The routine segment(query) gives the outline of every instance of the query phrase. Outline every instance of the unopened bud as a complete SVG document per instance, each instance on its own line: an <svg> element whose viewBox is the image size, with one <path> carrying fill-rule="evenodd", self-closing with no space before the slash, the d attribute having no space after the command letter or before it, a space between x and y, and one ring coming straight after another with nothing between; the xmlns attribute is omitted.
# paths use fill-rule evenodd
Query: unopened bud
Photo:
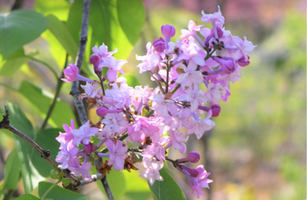
<svg viewBox="0 0 307 200"><path fill-rule="evenodd" d="M246 60L244 56L243 56L239 59L236 61L241 67L244 67L250 64L250 60L249 62L250 57L247 55L247 59Z"/></svg>
<svg viewBox="0 0 307 200"><path fill-rule="evenodd" d="M221 107L217 104L215 104L211 106L212 113L212 117L218 117L221 111Z"/></svg>
<svg viewBox="0 0 307 200"><path fill-rule="evenodd" d="M108 109L105 108L105 107L101 107L96 110L96 114L101 117L105 117L108 113Z"/></svg>
<svg viewBox="0 0 307 200"><path fill-rule="evenodd" d="M164 36L170 38L174 36L176 32L176 30L173 26L166 24L167 25L163 25L161 28L161 31Z"/></svg>
<svg viewBox="0 0 307 200"><path fill-rule="evenodd" d="M89 144L83 146L85 147L83 148L85 153L88 155L90 155L92 151L93 152L95 149L95 147L93 143L89 142Z"/></svg>
<svg viewBox="0 0 307 200"><path fill-rule="evenodd" d="M92 54L90 57L90 59L89 59L91 64L95 64L99 62L100 61L100 57L96 54Z"/></svg>
<svg viewBox="0 0 307 200"><path fill-rule="evenodd" d="M157 51L159 53L163 52L165 49L165 42L163 38L161 36L159 39L155 39L153 43L153 46L156 52Z"/></svg>
<svg viewBox="0 0 307 200"><path fill-rule="evenodd" d="M200 158L200 154L199 153L195 151L191 151L188 155L187 157L190 162L193 163L197 163L198 162Z"/></svg>

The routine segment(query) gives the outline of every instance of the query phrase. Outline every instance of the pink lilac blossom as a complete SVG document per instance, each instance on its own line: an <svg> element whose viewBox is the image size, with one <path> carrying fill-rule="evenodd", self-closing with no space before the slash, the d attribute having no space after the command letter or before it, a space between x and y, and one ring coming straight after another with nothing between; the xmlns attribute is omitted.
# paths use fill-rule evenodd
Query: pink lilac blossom
<svg viewBox="0 0 307 200"><path fill-rule="evenodd" d="M109 163L108 161L108 165L113 165L113 168L118 171L124 169L124 161L127 156L126 157L126 153L128 149L129 148L120 141L118 140L117 139L116 144L111 140L109 140L105 142L105 143L110 153L111 153Z"/></svg>
<svg viewBox="0 0 307 200"><path fill-rule="evenodd" d="M87 181L91 180L89 170L91 163L87 162L90 157L96 156L109 158L108 164L113 166L114 170L124 170L127 160L135 156L141 158L145 170L139 175L147 179L152 186L156 180L164 181L159 171L164 165L164 161L170 161L177 169L188 177L192 192L197 197L203 194L202 188L208 188L212 180L208 179L209 174L201 164L195 169L182 165L187 162L195 163L200 160L200 153L191 151L186 158L172 159L169 151L177 150L182 154L186 153L189 135L194 134L199 140L207 130L211 130L216 124L211 118L219 116L221 111L220 100L226 102L230 100L230 83L238 82L243 75L241 69L250 63L249 53L256 47L244 37L244 39L231 35L231 32L224 28L225 19L218 6L218 12L207 14L203 11L201 21L212 23L212 28L206 28L204 24L198 25L195 21L189 20L188 29L182 29L180 37L176 42L170 42L171 37L175 36L176 30L172 25L163 25L160 30L163 36L146 45L147 53L143 56L136 55L136 59L141 62L137 65L140 73L147 72L151 75L149 79L158 83L156 88L137 86L133 88L129 86L126 78L119 76L126 73L121 68L128 61L122 60L117 60L113 55L117 50L109 52L107 46L103 43L99 48L95 45L92 49L94 53L89 59L99 80L96 81L79 76L79 69L71 64L63 71L67 78L62 81L71 82L77 80L87 81L86 85L82 86L84 93L79 96L80 100L87 98L91 108L97 108L96 113L101 119L94 124L89 121L76 130L73 120L71 126L63 125L65 133L61 133L56 139L61 143L60 150L56 159L59 163L59 168L68 169L76 176L81 176ZM103 153L99 150L104 144L108 153ZM100 141L95 145L90 142L94 138ZM84 157L84 163L80 165L78 158ZM102 67L108 67L107 73L103 74ZM199 35L203 35L204 39L200 39Z"/></svg>

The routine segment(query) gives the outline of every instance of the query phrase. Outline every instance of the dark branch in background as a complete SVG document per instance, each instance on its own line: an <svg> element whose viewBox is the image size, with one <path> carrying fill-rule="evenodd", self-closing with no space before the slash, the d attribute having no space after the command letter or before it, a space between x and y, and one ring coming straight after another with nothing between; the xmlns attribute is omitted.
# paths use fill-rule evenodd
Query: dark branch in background
<svg viewBox="0 0 307 200"><path fill-rule="evenodd" d="M86 46L88 29L89 14L90 10L90 6L91 0L84 0L83 3L82 20L81 27L81 31L79 43L79 48L75 64L79 69L80 73L81 72L82 62L83 62L84 54ZM72 85L70 93L73 97L74 101L79 117L81 124L85 124L87 122L87 118L84 106L82 102L77 98L80 94L79 87L79 83L78 81L74 81L73 83L72 81Z"/></svg>
<svg viewBox="0 0 307 200"><path fill-rule="evenodd" d="M79 49L75 63L75 64L79 69L80 73L81 72L82 62L83 62L84 54L86 46L88 30L89 14L90 10L90 6L91 0L83 0L83 7L82 16L81 31L79 43ZM70 93L73 97L74 101L79 117L81 124L85 124L87 122L87 118L84 106L82 102L77 98L80 94L79 87L79 82L77 81L73 81ZM104 188L110 200L113 200L114 198L111 191L105 176L104 175L102 182Z"/></svg>
<svg viewBox="0 0 307 200"><path fill-rule="evenodd" d="M114 198L110 188L107 181L106 176L106 175L102 177L101 181L106 193L109 200L114 200ZM100 168L101 166L102 159L100 158L96 159L95 160L95 165L97 169L97 167ZM98 173L98 170L97 171Z"/></svg>

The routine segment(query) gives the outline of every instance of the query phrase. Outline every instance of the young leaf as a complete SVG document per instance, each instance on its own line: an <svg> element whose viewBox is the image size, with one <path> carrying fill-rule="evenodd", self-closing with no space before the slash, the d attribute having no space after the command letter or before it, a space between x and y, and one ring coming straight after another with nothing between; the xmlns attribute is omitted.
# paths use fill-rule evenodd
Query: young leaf
<svg viewBox="0 0 307 200"><path fill-rule="evenodd" d="M163 177L164 181L155 181L155 182L151 187L149 183L148 182L151 191L155 199L162 200L185 200L186 198L182 190L174 180L163 167L160 171L159 170L161 176Z"/></svg>
<svg viewBox="0 0 307 200"><path fill-rule="evenodd" d="M48 25L48 20L41 14L34 11L26 10L15 10L7 15L0 14L0 36L1 40L0 47L0 53L3 57L3 60L15 50L32 41L38 37L47 29Z"/></svg>
<svg viewBox="0 0 307 200"><path fill-rule="evenodd" d="M16 149L12 150L5 164L4 171L5 176L4 178L4 182L3 189L10 189L15 190L17 187L18 182L20 178L20 164L19 159L17 153L17 149L15 148Z"/></svg>
<svg viewBox="0 0 307 200"><path fill-rule="evenodd" d="M51 189L51 190L46 196L46 198L54 199L55 200L59 199L72 200L87 200L86 196L84 195L79 194L63 188L59 186L56 185L55 187ZM53 183L45 182L40 182L39 185L38 193L40 197L53 185Z"/></svg>
<svg viewBox="0 0 307 200"><path fill-rule="evenodd" d="M49 150L50 152L50 156L55 159L57 154L58 154L60 144L54 139L59 136L59 133L60 129L45 129L37 132L35 142L39 145L45 150ZM43 177L49 177L50 173L51 170L54 169L45 159L41 158L39 154L35 151L33 155L33 159L32 161L34 166Z"/></svg>

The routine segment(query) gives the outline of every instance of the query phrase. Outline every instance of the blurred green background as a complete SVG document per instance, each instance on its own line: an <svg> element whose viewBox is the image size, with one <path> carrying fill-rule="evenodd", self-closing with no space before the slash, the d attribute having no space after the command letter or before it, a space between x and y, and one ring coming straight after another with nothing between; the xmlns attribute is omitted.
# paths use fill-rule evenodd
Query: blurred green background
<svg viewBox="0 0 307 200"><path fill-rule="evenodd" d="M295 200L306 199L306 27L306 2L302 0L283 1L277 0L221 0L217 1L201 0L158 0L154 1L144 0L147 16L140 38L128 58L129 63L124 66L124 72L136 75L142 84L152 84L146 75L140 76L136 65L135 54L142 55L146 54L145 44L161 36L160 29L161 25L168 24L174 25L177 30L176 36L180 36L180 29L186 29L189 20L193 20L201 24L201 9L208 13L217 12L217 5L220 5L222 13L225 17L225 27L234 35L245 36L257 46L250 56L251 64L243 69L244 77L242 81L231 85L231 95L228 103L221 103L222 111L216 122L214 129L201 140L191 137L188 144L188 150L195 150L202 151L206 156L198 164L202 163L211 174L209 178L215 180L211 185L211 190L205 190L205 195L199 199L226 200ZM36 63L31 61L12 76L6 77L0 77L0 83L4 83L14 88L18 88L22 81L26 80L45 89L49 93L54 93L55 83L51 74L48 70L43 69ZM33 123L37 125L42 124L42 119L35 109L21 95L6 87L0 86L0 103L1 109L9 101L19 105ZM43 39L51 33L45 32L43 36L25 47L26 51L35 52L36 48L42 48L46 51L40 53L38 57L51 65L59 65L58 74L64 63L65 53L60 47L56 53L50 51L50 45ZM23 7L30 10L35 5L37 10L44 10L44 12L57 13L63 20L67 20L69 3L65 1L60 1L43 8L36 4L36 0L24 1ZM1 156L1 168L9 152L14 146L13 140L5 134L0 134ZM190 192L187 180L179 175L174 175L186 194L188 199L196 199ZM65 101L72 103L72 99L68 94L71 86L65 83L60 98ZM89 187L82 192L88 194L89 199L99 199L100 193ZM9 2L3 3L1 8L9 7Z"/></svg>

